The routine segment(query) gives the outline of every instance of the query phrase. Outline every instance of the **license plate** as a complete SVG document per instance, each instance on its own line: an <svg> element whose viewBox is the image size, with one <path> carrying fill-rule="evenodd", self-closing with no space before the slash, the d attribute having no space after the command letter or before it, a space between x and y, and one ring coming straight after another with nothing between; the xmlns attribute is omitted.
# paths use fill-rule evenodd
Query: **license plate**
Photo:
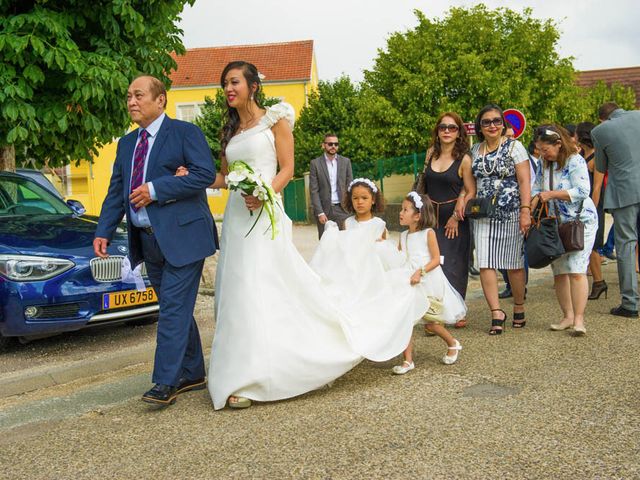
<svg viewBox="0 0 640 480"><path fill-rule="evenodd" d="M133 306L157 302L157 297L153 287L149 287L144 291L131 290L115 292L106 294L103 294L103 309L105 310L121 308L125 308Z"/></svg>

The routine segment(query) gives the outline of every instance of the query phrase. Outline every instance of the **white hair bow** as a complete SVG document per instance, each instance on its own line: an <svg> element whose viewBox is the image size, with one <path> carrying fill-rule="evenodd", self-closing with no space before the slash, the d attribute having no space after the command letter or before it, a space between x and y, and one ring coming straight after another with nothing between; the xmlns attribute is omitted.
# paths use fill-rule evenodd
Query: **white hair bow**
<svg viewBox="0 0 640 480"><path fill-rule="evenodd" d="M418 210L421 210L423 206L424 205L420 195L416 192L415 191L411 191L408 195L412 200Z"/></svg>

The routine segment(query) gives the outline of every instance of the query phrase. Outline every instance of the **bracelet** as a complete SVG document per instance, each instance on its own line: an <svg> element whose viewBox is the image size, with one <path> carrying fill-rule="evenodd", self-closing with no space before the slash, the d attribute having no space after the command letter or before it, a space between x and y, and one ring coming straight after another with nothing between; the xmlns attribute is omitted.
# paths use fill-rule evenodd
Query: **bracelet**
<svg viewBox="0 0 640 480"><path fill-rule="evenodd" d="M421 275L422 276L424 276L427 272L427 271L423 265L420 269Z"/></svg>
<svg viewBox="0 0 640 480"><path fill-rule="evenodd" d="M531 210L531 207L527 205L521 205L519 208L520 210L527 209Z"/></svg>

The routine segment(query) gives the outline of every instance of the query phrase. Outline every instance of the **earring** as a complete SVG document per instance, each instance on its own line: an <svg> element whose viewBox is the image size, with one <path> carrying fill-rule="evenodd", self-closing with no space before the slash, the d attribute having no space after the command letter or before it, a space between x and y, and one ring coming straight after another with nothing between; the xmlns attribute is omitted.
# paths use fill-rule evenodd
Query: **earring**
<svg viewBox="0 0 640 480"><path fill-rule="evenodd" d="M254 96L255 95L251 94L250 99L252 102L254 100Z"/></svg>

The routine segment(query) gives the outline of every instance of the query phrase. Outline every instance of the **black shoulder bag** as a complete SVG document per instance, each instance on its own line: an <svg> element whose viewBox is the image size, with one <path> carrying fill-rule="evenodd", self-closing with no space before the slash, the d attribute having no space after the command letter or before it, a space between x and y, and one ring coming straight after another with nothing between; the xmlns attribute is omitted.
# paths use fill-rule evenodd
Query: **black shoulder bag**
<svg viewBox="0 0 640 480"><path fill-rule="evenodd" d="M559 232L559 223L557 218L549 215L549 208L547 202L539 202L534 212L532 212L532 223L528 231L525 246L526 253L528 261L530 267L536 269L544 268L565 253L565 249L561 240ZM553 190L553 173L550 165L549 169L550 181L550 190Z"/></svg>

